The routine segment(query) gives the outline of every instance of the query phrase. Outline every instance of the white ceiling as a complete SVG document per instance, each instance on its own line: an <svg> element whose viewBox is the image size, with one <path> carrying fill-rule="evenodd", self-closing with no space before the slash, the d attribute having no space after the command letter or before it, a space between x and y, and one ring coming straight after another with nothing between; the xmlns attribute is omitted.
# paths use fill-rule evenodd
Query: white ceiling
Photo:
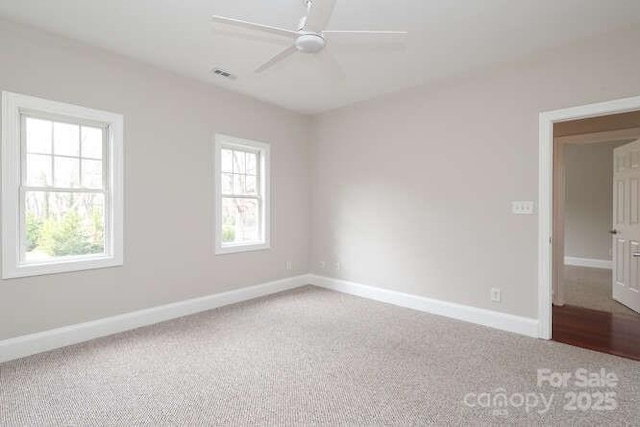
<svg viewBox="0 0 640 427"><path fill-rule="evenodd" d="M95 45L207 82L225 87L302 113L317 113L374 97L389 92L430 82L484 66L517 59L542 49L555 47L598 34L640 24L640 0L339 0L328 29L371 30L408 30L410 34L405 46L333 45L329 47L348 75L345 81L326 71L312 56L300 54L262 75L253 74L255 68L286 47L287 41L260 37L235 29L216 27L208 18L214 14L293 29L306 11L301 0L0 0L0 15ZM233 81L227 81L210 73L215 66L229 70L239 77Z"/></svg>

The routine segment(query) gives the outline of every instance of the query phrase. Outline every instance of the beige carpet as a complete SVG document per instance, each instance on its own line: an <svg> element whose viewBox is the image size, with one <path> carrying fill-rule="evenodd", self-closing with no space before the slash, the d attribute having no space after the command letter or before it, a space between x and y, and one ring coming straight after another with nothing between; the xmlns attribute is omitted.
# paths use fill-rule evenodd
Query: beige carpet
<svg viewBox="0 0 640 427"><path fill-rule="evenodd" d="M640 363L557 343L528 338L313 287L305 287L272 296L53 351L0 365L0 426L77 425L312 425L539 424L587 423L594 425L637 424L640 420ZM573 372L578 368L613 371L621 380L616 387L562 388L538 387L535 374L538 367L560 372ZM616 410L565 410L565 394L573 389L587 394L615 392ZM534 410L527 413L520 398L530 392L554 397L548 413L541 415ZM481 407L483 393L498 393L505 391L514 402L508 407Z"/></svg>
<svg viewBox="0 0 640 427"><path fill-rule="evenodd" d="M638 314L612 298L612 271L608 269L603 269L572 266L565 266L564 274L565 282L565 303L570 305L617 314L634 315Z"/></svg>

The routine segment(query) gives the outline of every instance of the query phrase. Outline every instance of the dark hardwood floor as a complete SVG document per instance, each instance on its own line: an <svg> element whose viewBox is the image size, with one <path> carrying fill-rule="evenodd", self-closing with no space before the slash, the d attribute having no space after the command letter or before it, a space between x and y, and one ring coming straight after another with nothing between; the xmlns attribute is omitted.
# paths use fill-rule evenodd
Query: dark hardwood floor
<svg viewBox="0 0 640 427"><path fill-rule="evenodd" d="M636 360L640 360L640 315L630 315L616 314L568 305L560 307L553 306L552 331L552 339L556 341L597 351L611 354Z"/></svg>

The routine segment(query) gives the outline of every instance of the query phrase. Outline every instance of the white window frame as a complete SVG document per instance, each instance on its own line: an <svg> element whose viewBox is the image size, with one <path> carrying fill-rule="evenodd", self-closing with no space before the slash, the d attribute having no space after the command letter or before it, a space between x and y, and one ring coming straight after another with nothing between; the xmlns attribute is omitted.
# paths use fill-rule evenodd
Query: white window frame
<svg viewBox="0 0 640 427"><path fill-rule="evenodd" d="M214 233L215 243L215 254L219 255L235 253L270 249L270 155L270 145L267 143L248 140L221 134L216 134L214 143L215 185L215 199L214 203L215 215L215 229ZM261 238L259 242L254 242L227 244L222 243L222 178L221 152L222 148L259 152L259 176L260 220Z"/></svg>
<svg viewBox="0 0 640 427"><path fill-rule="evenodd" d="M123 187L123 115L2 91L2 184L0 190L2 225L2 279L60 273L123 265L123 206L124 202ZM26 262L21 260L21 240L23 236L24 220L23 203L21 199L22 173L24 169L22 134L22 122L25 115L31 117L47 117L51 120L65 119L71 123L99 125L105 129L105 143L103 160L106 173L105 181L105 254L63 257L51 260Z"/></svg>

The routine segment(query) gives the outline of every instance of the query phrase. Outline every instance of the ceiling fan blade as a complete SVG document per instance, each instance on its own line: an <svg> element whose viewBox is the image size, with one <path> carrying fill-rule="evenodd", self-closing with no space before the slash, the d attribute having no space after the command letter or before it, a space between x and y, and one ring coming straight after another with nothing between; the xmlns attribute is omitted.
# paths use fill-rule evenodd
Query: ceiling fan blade
<svg viewBox="0 0 640 427"><path fill-rule="evenodd" d="M408 32L398 31L326 31L322 33L325 38L327 43L336 48L340 48L342 52L346 52L346 49L357 49L361 51L365 48L374 48L375 50L398 51L406 49L407 45Z"/></svg>
<svg viewBox="0 0 640 427"><path fill-rule="evenodd" d="M268 61L259 67L255 72L257 73L261 73L272 67L297 52L297 48L294 46L292 46L279 53Z"/></svg>
<svg viewBox="0 0 640 427"><path fill-rule="evenodd" d="M240 20L219 16L214 15L211 19L215 22L228 25L251 30L287 37L292 39L296 37L297 33L294 31L276 27L268 26Z"/></svg>
<svg viewBox="0 0 640 427"><path fill-rule="evenodd" d="M310 31L316 31L318 32L324 30L327 26L330 20L334 10L336 2L336 0L310 0L308 4L308 11L305 23L305 30Z"/></svg>
<svg viewBox="0 0 640 427"><path fill-rule="evenodd" d="M323 31L322 33L327 39L336 40L358 41L359 39L369 38L373 40L383 40L388 39L394 41L403 41L409 33L405 31L333 31L329 31Z"/></svg>

